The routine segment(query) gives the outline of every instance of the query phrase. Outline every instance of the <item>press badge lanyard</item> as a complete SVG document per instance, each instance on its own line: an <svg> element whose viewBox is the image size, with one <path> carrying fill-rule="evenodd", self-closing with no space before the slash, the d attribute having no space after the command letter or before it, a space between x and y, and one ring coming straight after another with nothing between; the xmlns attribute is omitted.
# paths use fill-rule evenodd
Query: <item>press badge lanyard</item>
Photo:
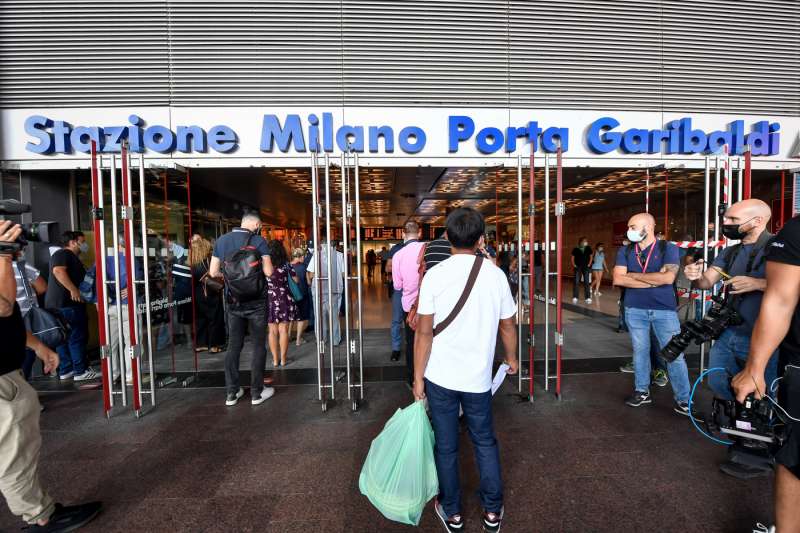
<svg viewBox="0 0 800 533"><path fill-rule="evenodd" d="M641 257L640 257L642 250L640 249L638 244L636 244L636 257L637 261L642 269L642 273L646 273L647 267L651 258L651 256L656 246L656 241L651 246L651 248L647 255L646 261L642 265Z"/></svg>

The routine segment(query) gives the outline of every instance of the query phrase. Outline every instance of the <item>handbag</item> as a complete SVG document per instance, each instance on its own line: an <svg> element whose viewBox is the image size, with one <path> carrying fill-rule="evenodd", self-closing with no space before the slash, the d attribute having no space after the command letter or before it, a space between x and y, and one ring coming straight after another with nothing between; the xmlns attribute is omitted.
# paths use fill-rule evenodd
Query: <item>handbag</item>
<svg viewBox="0 0 800 533"><path fill-rule="evenodd" d="M39 307L32 307L26 314L24 318L25 327L29 331L44 344L53 350L64 343L67 338L67 326L61 317L57 314Z"/></svg>
<svg viewBox="0 0 800 533"><path fill-rule="evenodd" d="M204 290L206 297L209 293L214 294L223 290L224 286L223 278L214 277L210 275L210 266L205 259L203 263L206 267L206 271L200 279L200 283Z"/></svg>
<svg viewBox="0 0 800 533"><path fill-rule="evenodd" d="M26 330L30 332L44 344L53 350L65 342L67 338L68 327L60 315L55 313L41 308L33 304L23 318L25 324ZM26 297L30 302L36 302L35 296L31 295L29 284L25 276L24 266L20 269L22 277L22 283Z"/></svg>
<svg viewBox="0 0 800 533"><path fill-rule="evenodd" d="M295 302L299 302L304 298L303 293L299 285L293 278L293 270L290 266L287 271L287 275L289 290L292 297Z"/></svg>

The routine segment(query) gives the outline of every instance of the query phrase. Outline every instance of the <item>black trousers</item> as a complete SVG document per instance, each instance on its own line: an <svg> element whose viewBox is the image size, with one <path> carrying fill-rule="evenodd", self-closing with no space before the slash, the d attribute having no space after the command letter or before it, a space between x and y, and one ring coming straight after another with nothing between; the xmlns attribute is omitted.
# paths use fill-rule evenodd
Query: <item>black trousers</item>
<svg viewBox="0 0 800 533"><path fill-rule="evenodd" d="M240 311L229 308L228 316L229 332L228 350L225 356L225 366L226 388L228 393L236 393L240 387L239 370L240 357L246 334L249 325L250 339L253 345L251 368L251 396L255 398L259 396L264 387L263 381L264 377L266 354L266 334L267 326L266 308L263 304L254 310Z"/></svg>
<svg viewBox="0 0 800 533"><path fill-rule="evenodd" d="M198 346L213 347L221 347L225 345L225 322L221 292L210 292L206 295L201 285L197 285L195 291L196 319L196 341Z"/></svg>
<svg viewBox="0 0 800 533"><path fill-rule="evenodd" d="M408 376L408 383L413 385L414 377L414 352L415 332L408 324L407 319L408 313L404 313L404 317L403 320L405 329L406 347L405 351L406 359L406 364Z"/></svg>
<svg viewBox="0 0 800 533"><path fill-rule="evenodd" d="M585 299L591 298L590 283L591 276L589 268L575 268L575 281L573 289L573 298L578 298L579 290L579 284L582 284L584 288L584 295Z"/></svg>

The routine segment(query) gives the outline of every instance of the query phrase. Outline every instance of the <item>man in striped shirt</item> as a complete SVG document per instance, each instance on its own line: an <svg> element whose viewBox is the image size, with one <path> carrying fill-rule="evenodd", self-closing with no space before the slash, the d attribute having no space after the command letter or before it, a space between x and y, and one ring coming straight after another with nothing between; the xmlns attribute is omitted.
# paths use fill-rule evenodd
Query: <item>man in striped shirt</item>
<svg viewBox="0 0 800 533"><path fill-rule="evenodd" d="M447 238L447 234L445 230L438 238L428 243L424 255L424 259L426 267L426 271L429 270L434 266L447 259L452 256L452 248L451 244Z"/></svg>

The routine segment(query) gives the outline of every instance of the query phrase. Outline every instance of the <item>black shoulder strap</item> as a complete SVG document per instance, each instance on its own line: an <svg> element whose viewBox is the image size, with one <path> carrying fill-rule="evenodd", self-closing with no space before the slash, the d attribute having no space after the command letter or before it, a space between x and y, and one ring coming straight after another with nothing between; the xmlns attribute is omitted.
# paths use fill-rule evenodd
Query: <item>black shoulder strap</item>
<svg viewBox="0 0 800 533"><path fill-rule="evenodd" d="M762 253L775 236L765 229L759 236L749 258L746 271L749 273L759 268L766 261L766 253ZM754 264L756 257L761 252L761 256L756 264Z"/></svg>
<svg viewBox="0 0 800 533"><path fill-rule="evenodd" d="M658 241L659 251L662 257L662 262L665 255L667 246L667 241L664 239L662 239Z"/></svg>

